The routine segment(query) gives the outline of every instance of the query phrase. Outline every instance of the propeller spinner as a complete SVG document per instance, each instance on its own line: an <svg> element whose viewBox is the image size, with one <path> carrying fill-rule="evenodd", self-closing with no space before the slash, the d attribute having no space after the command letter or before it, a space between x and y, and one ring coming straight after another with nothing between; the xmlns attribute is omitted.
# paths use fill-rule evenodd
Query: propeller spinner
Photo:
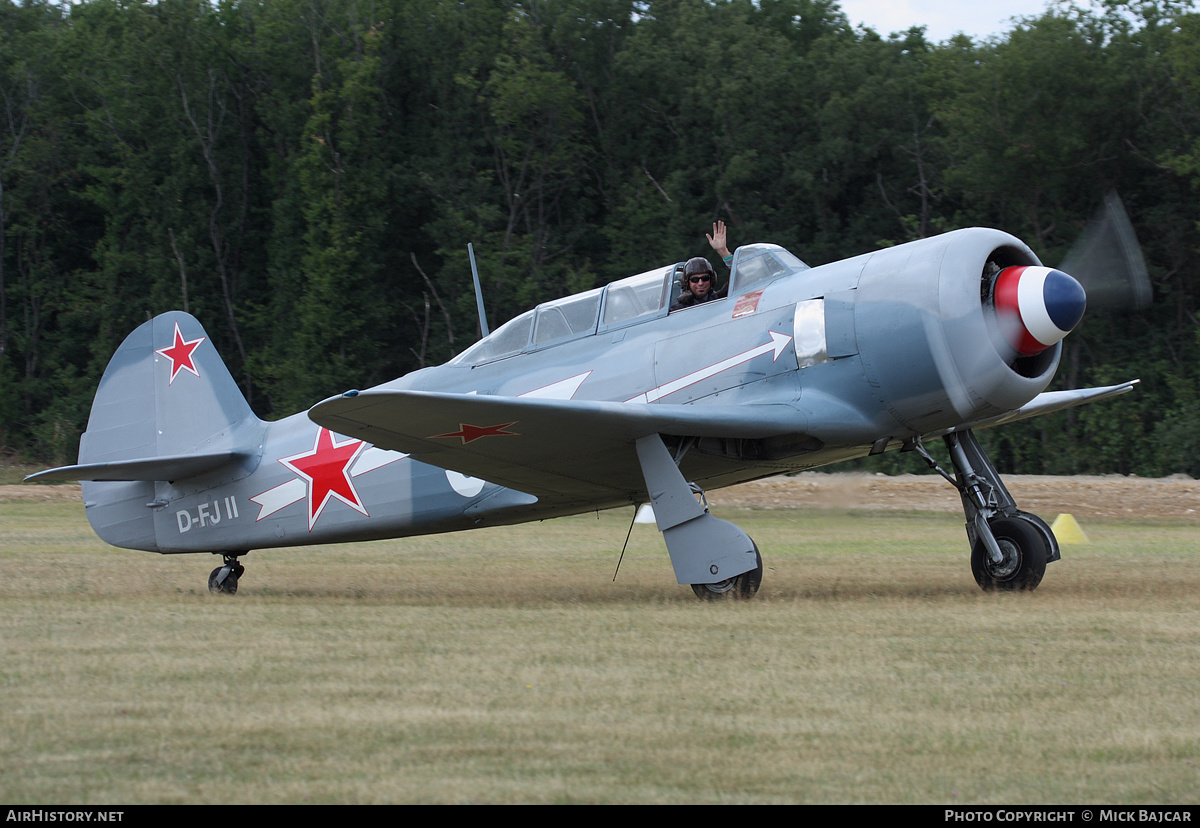
<svg viewBox="0 0 1200 828"><path fill-rule="evenodd" d="M1008 342L1022 355L1032 356L1059 342L1080 322L1086 306L1086 293L1078 281L1062 271L1042 266L1018 266L1005 268L997 276L994 292L994 303L997 316Z"/></svg>
<svg viewBox="0 0 1200 828"><path fill-rule="evenodd" d="M1095 309L1122 312L1141 310L1151 303L1152 289L1145 262L1132 225L1117 193L1110 192L1058 268L1034 267L1007 267L998 275L993 293L996 315L1005 338L1020 355L1032 356L1057 343L1079 322L1086 303Z"/></svg>

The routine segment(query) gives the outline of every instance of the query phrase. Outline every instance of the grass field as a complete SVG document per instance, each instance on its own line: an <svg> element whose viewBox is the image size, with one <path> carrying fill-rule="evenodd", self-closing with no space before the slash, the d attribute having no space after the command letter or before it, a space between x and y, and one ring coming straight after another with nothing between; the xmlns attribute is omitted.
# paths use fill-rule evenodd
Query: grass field
<svg viewBox="0 0 1200 828"><path fill-rule="evenodd" d="M1087 523L1091 544L1067 547L1035 594L984 595L971 580L961 519L945 515L723 510L758 541L768 570L758 599L740 604L702 604L674 582L661 538L651 526L637 526L616 582L611 579L630 516L627 511L497 530L367 544L251 553L238 596L210 596L205 578L220 559L204 556L167 557L108 548L93 536L77 503L0 503L0 801L15 804L258 803L713 803L1196 804L1200 778L1200 526Z"/></svg>

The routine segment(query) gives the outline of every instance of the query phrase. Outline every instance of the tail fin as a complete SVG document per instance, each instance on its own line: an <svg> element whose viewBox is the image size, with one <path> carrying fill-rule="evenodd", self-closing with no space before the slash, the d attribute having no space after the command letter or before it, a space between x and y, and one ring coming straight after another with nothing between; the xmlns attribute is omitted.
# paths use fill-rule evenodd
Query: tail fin
<svg viewBox="0 0 1200 828"><path fill-rule="evenodd" d="M233 432L239 424L259 423L200 323L194 317L182 312L168 312L148 321L130 334L115 353L98 387L86 434L81 441L79 460L81 464L227 451L233 447Z"/></svg>
<svg viewBox="0 0 1200 828"><path fill-rule="evenodd" d="M155 549L153 523L148 505L155 505L154 482L184 479L248 461L255 455L265 425L253 413L203 328L192 315L175 311L158 316L133 330L114 354L100 382L90 414L87 430L80 440L79 464L40 472L27 479L105 481L84 485L84 498L93 527L109 543L130 548Z"/></svg>

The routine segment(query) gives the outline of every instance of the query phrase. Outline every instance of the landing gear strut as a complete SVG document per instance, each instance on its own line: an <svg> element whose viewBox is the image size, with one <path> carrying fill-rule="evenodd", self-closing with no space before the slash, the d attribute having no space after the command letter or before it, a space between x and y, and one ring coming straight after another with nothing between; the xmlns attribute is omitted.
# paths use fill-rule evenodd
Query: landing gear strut
<svg viewBox="0 0 1200 828"><path fill-rule="evenodd" d="M740 528L709 513L706 502L697 502L696 494L703 498L703 491L686 481L677 465L690 444L680 445L678 456L674 458L657 433L637 440L636 449L658 528L663 535L678 583L690 585L697 596L703 599L726 597L752 597L757 591L762 579L762 561L755 544Z"/></svg>
<svg viewBox="0 0 1200 828"><path fill-rule="evenodd" d="M237 561L238 555L225 554L223 558L224 564L211 572L208 581L208 585L210 592L218 594L236 594L238 586L238 582L246 568Z"/></svg>
<svg viewBox="0 0 1200 828"><path fill-rule="evenodd" d="M1039 517L1019 510L972 431L968 430L943 436L957 475L951 476L929 455L918 439L912 445L931 467L959 490L966 519L966 529L971 545L971 564L974 577L982 590L1033 590L1041 583L1047 563L1060 559L1059 545L1049 526Z"/></svg>

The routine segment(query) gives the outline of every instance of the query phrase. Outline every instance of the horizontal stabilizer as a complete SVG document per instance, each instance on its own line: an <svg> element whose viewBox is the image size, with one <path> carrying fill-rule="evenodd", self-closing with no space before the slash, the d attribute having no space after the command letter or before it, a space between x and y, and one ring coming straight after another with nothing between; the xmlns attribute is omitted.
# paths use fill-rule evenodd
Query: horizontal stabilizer
<svg viewBox="0 0 1200 828"><path fill-rule="evenodd" d="M1116 396L1130 391L1141 380L1135 379L1121 384L1110 386L1048 392L1040 394L1021 408L999 415L974 421L958 427L957 431L989 427L1034 417Z"/></svg>
<svg viewBox="0 0 1200 828"><path fill-rule="evenodd" d="M191 477L213 471L225 465L241 461L249 456L243 452L217 452L205 454L176 455L75 465L54 468L26 476L25 481L51 482L76 481L169 481Z"/></svg>

